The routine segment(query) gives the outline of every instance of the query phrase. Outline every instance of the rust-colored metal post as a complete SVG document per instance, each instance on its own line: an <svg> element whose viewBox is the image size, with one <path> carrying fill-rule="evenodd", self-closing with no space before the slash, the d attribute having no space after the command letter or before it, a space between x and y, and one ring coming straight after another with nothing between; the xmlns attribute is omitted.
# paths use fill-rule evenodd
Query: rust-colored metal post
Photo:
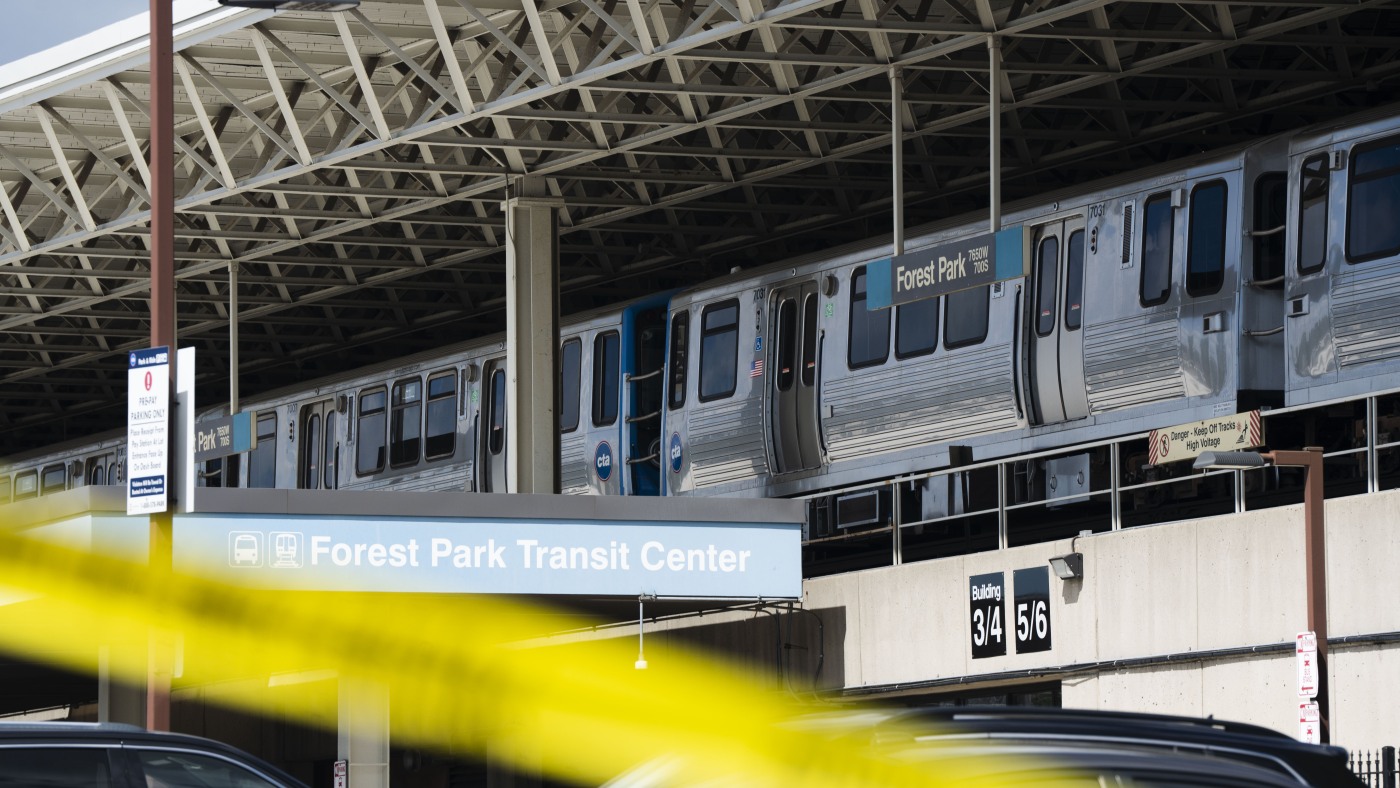
<svg viewBox="0 0 1400 788"><path fill-rule="evenodd" d="M1324 502L1323 451L1320 447L1308 447L1300 451L1275 451L1261 455L1275 466L1305 467L1304 514L1305 540L1305 563L1307 598L1307 627L1316 634L1317 648L1318 693L1316 700L1319 711L1322 743L1330 743L1330 723L1327 636L1327 601Z"/></svg>
<svg viewBox="0 0 1400 788"><path fill-rule="evenodd" d="M175 262L173 258L173 138L174 134L172 0L150 0L150 141L149 156L151 207L150 231L151 275L150 285L151 345L169 347L169 378L172 388L177 377L175 368L176 346ZM168 649L154 633L150 638L146 693L146 728L153 730L170 730L170 674ZM170 570L173 533L172 514L168 511L150 516L149 537L149 561L152 571L163 572ZM167 482L179 472L180 458L171 457L166 470Z"/></svg>

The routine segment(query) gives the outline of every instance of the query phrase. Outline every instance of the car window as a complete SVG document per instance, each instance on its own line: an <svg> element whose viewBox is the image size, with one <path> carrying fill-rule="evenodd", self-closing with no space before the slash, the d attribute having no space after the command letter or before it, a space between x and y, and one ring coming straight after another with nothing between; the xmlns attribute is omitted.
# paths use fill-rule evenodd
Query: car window
<svg viewBox="0 0 1400 788"><path fill-rule="evenodd" d="M143 750L137 749L136 753L145 776L144 785L148 788L277 788L277 784L236 763L216 757L181 751L153 750Z"/></svg>
<svg viewBox="0 0 1400 788"><path fill-rule="evenodd" d="M44 788L48 786L62 786L74 788L108 788L112 783L107 749L94 747L83 748L69 747L0 747L0 786L7 788Z"/></svg>

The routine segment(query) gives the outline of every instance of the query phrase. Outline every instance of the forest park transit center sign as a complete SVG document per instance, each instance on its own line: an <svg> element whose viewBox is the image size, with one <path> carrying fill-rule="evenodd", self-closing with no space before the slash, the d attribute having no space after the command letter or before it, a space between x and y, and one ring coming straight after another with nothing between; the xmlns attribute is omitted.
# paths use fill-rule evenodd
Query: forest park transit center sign
<svg viewBox="0 0 1400 788"><path fill-rule="evenodd" d="M543 519L227 514L206 513L177 516L174 537L174 568L262 588L339 591L689 597L738 598L797 598L801 596L800 523L751 522L591 520L587 522Z"/></svg>

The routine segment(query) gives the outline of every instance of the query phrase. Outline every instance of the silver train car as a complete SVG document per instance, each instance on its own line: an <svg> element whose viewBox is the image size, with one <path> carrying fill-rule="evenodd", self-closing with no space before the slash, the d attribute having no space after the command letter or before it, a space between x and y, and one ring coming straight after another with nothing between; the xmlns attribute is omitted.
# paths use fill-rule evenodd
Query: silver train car
<svg viewBox="0 0 1400 788"><path fill-rule="evenodd" d="M889 309L867 309L869 265L892 254L888 244L863 244L742 272L693 288L569 318L561 325L560 491L581 494L770 496L807 495L916 472L1096 441L1250 409L1331 401L1400 388L1400 110L1393 109L1298 131L1006 207L1001 224L1026 228L1030 275ZM506 491L504 345L496 336L250 399L243 406L256 412L257 449L201 468L201 484L213 486ZM0 503L85 484L121 484L122 438L113 435L0 461ZM921 229L906 242L906 251L933 247L988 232L986 217L970 216Z"/></svg>

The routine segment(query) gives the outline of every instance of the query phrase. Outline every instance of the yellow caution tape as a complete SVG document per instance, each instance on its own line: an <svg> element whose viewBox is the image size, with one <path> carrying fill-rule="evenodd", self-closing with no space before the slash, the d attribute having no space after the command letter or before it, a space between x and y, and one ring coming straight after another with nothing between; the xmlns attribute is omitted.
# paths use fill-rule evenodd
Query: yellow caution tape
<svg viewBox="0 0 1400 788"><path fill-rule="evenodd" d="M732 666L663 644L648 644L649 670L635 670L636 643L622 637L526 649L518 644L539 634L525 622L538 621L541 609L508 599L478 596L274 592L253 590L0 533L0 594L33 595L0 608L0 647L82 671L103 648L113 677L140 682L147 676L150 632L173 654L183 654L183 684L193 686L313 670L383 687L392 700L394 740L454 752L469 752L498 759L560 779L599 784L627 775L618 785L897 786L951 785L986 768L964 759L916 763L878 756L856 726L813 729L790 723L809 709ZM269 692L218 694L220 701L266 711ZM291 703L282 712L315 723L306 707Z"/></svg>

